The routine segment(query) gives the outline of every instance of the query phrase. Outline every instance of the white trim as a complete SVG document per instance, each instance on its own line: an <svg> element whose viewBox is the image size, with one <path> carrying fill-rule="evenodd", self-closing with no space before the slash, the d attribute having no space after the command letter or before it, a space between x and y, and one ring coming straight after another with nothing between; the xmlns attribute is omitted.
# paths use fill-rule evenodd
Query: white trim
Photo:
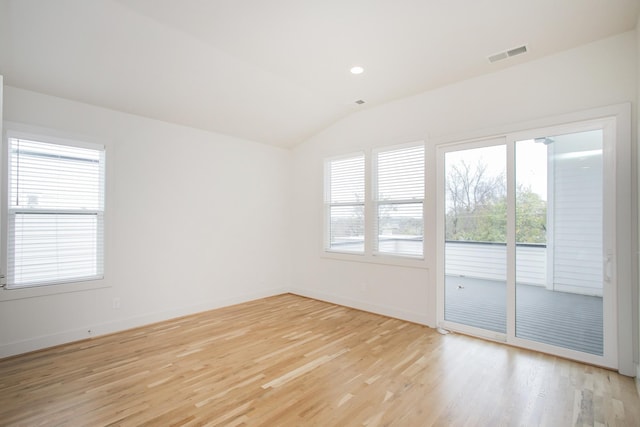
<svg viewBox="0 0 640 427"><path fill-rule="evenodd" d="M402 256L398 255L380 254L382 253L366 255L362 253L354 253L340 252L328 250L323 250L320 254L321 258L337 260L341 261L369 263L416 268L425 269L429 269L428 261L424 258L420 257Z"/></svg>
<svg viewBox="0 0 640 427"><path fill-rule="evenodd" d="M507 343L507 335L504 333L480 328L467 325L450 322L445 320L437 322L437 326L455 332L473 336L485 339L504 344Z"/></svg>
<svg viewBox="0 0 640 427"><path fill-rule="evenodd" d="M86 281L59 283L52 286L51 285L35 286L7 289L5 288L0 289L0 302L14 300L38 297L65 293L69 293L108 288L112 286L103 279L97 279L90 281Z"/></svg>
<svg viewBox="0 0 640 427"><path fill-rule="evenodd" d="M88 325L84 327L62 332L4 344L0 345L0 359L77 341L122 331L180 317L194 314L268 297L288 293L288 289L279 288L271 290L239 295L218 300L212 300L198 304L180 307L158 312L148 313L141 315L98 324Z"/></svg>
<svg viewBox="0 0 640 427"><path fill-rule="evenodd" d="M84 148L99 150L106 150L105 144L93 137L72 133L51 128L10 121L4 121L5 139L11 138L26 139L62 145L67 145Z"/></svg>
<svg viewBox="0 0 640 427"><path fill-rule="evenodd" d="M552 116L545 117L532 120L499 126L483 130L468 132L457 134L444 135L439 137L433 138L431 142L437 146L444 145L450 146L461 145L465 145L472 141L477 142L481 147L484 140L485 141L502 137L508 134L514 134L527 132L539 129L543 129L604 118L614 117L625 120L630 125L631 103L622 103L607 106Z"/></svg>
<svg viewBox="0 0 640 427"><path fill-rule="evenodd" d="M379 145L371 148L370 150L372 154L374 154L383 151L389 151L401 149L406 148L417 147L415 146L425 145L425 140L416 140L414 141L406 142L397 144L385 145Z"/></svg>
<svg viewBox="0 0 640 427"><path fill-rule="evenodd" d="M516 160L515 151L515 141L506 137L506 156L505 161L507 185L507 222L506 226L507 254L506 266L507 272L507 281L506 292L507 296L506 311L507 342L511 344L511 340L516 334L516 286L508 286L516 283L516 217L516 188L515 165Z"/></svg>

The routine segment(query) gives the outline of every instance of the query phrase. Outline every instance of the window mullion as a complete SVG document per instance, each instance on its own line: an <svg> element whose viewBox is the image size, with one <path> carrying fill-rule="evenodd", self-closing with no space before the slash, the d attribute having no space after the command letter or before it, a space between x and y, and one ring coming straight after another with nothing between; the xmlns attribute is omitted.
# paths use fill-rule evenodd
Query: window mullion
<svg viewBox="0 0 640 427"><path fill-rule="evenodd" d="M369 256L375 254L377 251L377 241L376 237L377 231L377 218L375 212L375 192L377 191L373 177L373 173L377 168L376 157L373 155L371 161L365 163L365 187L367 190L367 195L365 203L365 254Z"/></svg>

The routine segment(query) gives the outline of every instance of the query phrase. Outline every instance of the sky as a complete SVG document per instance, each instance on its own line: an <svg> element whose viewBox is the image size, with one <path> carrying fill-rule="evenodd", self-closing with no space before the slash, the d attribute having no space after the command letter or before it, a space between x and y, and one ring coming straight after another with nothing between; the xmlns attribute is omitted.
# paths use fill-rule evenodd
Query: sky
<svg viewBox="0 0 640 427"><path fill-rule="evenodd" d="M524 140L516 142L516 177L518 184L522 184L530 187L532 191L538 194L543 200L547 200L547 146L541 143L537 143L533 140ZM446 163L464 161L468 164L474 165L481 161L487 165L488 172L493 176L503 173L506 177L506 145L497 145L451 152L446 153Z"/></svg>

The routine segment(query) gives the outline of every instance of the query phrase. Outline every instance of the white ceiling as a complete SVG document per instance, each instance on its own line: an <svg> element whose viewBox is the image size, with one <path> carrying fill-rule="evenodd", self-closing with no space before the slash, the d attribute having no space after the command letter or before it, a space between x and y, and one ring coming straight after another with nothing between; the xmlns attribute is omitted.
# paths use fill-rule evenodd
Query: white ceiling
<svg viewBox="0 0 640 427"><path fill-rule="evenodd" d="M6 84L135 114L227 134L282 147L293 146L341 118L359 110L534 59L633 29L640 9L639 0L0 0L0 70ZM489 55L524 44L528 45L529 53L492 64L487 59ZM365 72L357 77L349 73L351 65L365 66ZM353 102L361 98L366 103L359 106Z"/></svg>

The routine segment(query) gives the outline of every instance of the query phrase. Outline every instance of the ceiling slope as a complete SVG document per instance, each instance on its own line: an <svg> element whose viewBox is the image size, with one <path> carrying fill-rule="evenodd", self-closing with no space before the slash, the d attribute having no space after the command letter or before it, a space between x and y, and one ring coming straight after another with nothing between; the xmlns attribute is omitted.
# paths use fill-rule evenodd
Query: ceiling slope
<svg viewBox="0 0 640 427"><path fill-rule="evenodd" d="M135 114L235 136L282 147L290 147L355 111L518 64L635 28L639 7L637 0L541 0L531 1L497 0L403 0L397 1L363 0L0 0L0 74L4 75L6 84ZM488 56L526 44L529 53L491 64ZM348 72L353 65L362 65L366 71L357 77Z"/></svg>

